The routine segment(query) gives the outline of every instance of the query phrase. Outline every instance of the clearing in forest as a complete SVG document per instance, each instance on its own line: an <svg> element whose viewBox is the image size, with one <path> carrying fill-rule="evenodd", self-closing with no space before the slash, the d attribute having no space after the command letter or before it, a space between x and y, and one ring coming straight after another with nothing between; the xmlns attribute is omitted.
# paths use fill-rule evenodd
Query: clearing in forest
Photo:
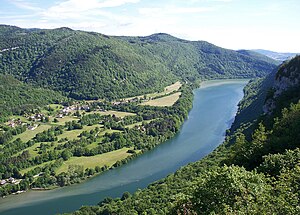
<svg viewBox="0 0 300 215"><path fill-rule="evenodd" d="M166 96L156 99L151 100L141 103L141 105L158 106L162 107L165 106L172 106L179 98L181 94L181 92L179 92Z"/></svg>

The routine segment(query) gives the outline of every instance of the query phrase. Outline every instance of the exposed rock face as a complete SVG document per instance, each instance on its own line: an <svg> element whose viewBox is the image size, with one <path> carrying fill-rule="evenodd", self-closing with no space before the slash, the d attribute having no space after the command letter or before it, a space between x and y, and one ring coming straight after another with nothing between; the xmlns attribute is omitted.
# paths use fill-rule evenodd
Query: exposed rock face
<svg viewBox="0 0 300 215"><path fill-rule="evenodd" d="M289 61L281 65L277 73L276 74L273 88L271 90L269 95L266 100L265 104L263 108L264 113L269 114L273 113L272 112L276 107L276 101L275 103L276 98L280 96L282 93L287 91L300 85L300 56L296 56L296 57Z"/></svg>

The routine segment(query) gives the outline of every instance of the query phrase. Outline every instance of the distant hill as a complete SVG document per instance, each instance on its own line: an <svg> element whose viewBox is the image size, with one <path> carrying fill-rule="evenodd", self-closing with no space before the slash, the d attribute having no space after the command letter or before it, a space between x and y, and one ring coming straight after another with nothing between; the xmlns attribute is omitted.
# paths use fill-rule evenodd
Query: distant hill
<svg viewBox="0 0 300 215"><path fill-rule="evenodd" d="M294 57L298 54L300 53L283 53L275 52L267 50L259 49L254 49L256 50L251 50L253 51L261 54L278 61L282 62L290 59Z"/></svg>
<svg viewBox="0 0 300 215"><path fill-rule="evenodd" d="M278 65L281 64L281 61L279 61L270 57L265 55L258 52L253 51L249 50L237 50L238 53L246 55L253 57L259 58L265 60L263 61L269 62L269 63Z"/></svg>
<svg viewBox="0 0 300 215"><path fill-rule="evenodd" d="M204 41L190 41L179 39L167 34L156 34L145 37L117 37L104 35L99 33L78 31L67 28L60 28L51 30L41 29L24 29L12 26L0 25L0 73L9 74L22 81L37 86L61 92L67 96L77 99L96 99L100 98L113 99L138 95L156 91L177 80L190 81L219 78L245 78L262 77L268 74L276 67L275 63L261 56L247 55L231 50L221 48Z"/></svg>

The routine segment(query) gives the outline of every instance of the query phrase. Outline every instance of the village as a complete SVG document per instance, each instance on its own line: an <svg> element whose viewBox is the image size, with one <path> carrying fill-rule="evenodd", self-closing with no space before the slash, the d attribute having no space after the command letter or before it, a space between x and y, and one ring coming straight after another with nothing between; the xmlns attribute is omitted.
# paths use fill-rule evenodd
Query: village
<svg viewBox="0 0 300 215"><path fill-rule="evenodd" d="M177 92L181 85L179 82L174 83L169 90L167 87L163 92L160 92L128 98L121 99L109 102L100 100L86 101L72 101L68 103L56 104L50 104L45 107L35 109L21 115L12 117L5 123L5 127L0 127L2 134L6 132L8 127L13 131L19 130L6 142L11 145L14 144L26 144L28 141L34 143L22 149L12 157L16 158L26 151L29 157L33 158L38 156L47 150L58 150L54 147L60 147L69 140L78 140L81 136L90 133L96 138L101 141L104 135L114 133L121 133L125 128L129 129L134 127L143 133L146 132L145 124L150 123L152 119L146 120L140 119L136 121L137 117L135 113L123 111L121 105L132 103L134 105L167 106L171 106L176 102L179 97L181 92ZM140 151L127 147L126 147L106 153L93 156L93 160L88 157L80 156L73 156L70 160L66 161L56 170L56 174L67 171L69 165L83 163L84 168L95 167L96 165L111 166L132 155ZM66 126L55 140L48 143L43 141L32 141L39 135L46 132L52 128L57 128L78 123L79 119L86 115L93 115L91 114L110 115L100 120L94 124L88 125L84 125L77 129L73 128L69 130ZM33 169L32 167L21 169L18 173L20 177L12 175L6 178L2 176L0 183L0 187L13 186L23 187L23 185L26 181L22 176ZM39 179L44 173L42 169L29 176L35 181ZM100 142L94 142L86 146L86 150L95 150ZM121 123L124 117L134 117L125 124ZM18 194L26 191L27 187L22 190L17 190L10 194ZM38 186L30 189L45 189ZM43 167L44 163L33 167ZM111 126L114 123L114 128L104 126L108 125ZM49 163L45 162L45 165L51 165L52 162ZM0 145L1 148L6 145ZM20 141L19 143L13 141Z"/></svg>

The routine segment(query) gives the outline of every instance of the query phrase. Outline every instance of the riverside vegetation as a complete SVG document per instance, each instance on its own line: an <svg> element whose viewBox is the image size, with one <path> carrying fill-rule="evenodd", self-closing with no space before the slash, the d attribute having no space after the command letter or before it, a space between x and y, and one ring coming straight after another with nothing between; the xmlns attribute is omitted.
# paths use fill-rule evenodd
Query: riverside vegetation
<svg viewBox="0 0 300 215"><path fill-rule="evenodd" d="M245 97L240 103L237 117L224 143L204 159L186 166L165 178L149 185L146 189L140 190L132 194L126 193L119 199L106 198L96 206L85 206L73 214L214 214L299 214L300 192L299 182L300 170L299 136L300 132L300 90L300 57L298 56L285 63L265 78L250 82L245 89Z"/></svg>
<svg viewBox="0 0 300 215"><path fill-rule="evenodd" d="M93 175L118 166L172 137L179 129L192 105L192 86L186 85L180 87L180 96L174 105L160 107L140 105L138 101L124 102L118 102L90 101L82 104L78 103L68 106L69 112L63 114L46 105L45 109L36 110L40 114L32 113L27 122L20 119L10 122L18 125L11 127L5 124L1 126L0 140L2 145L1 150L1 166L0 170L2 179L14 178L15 182L3 184L0 188L1 196L31 188L42 189L58 186L64 186L79 182L84 179ZM28 137L33 132L32 138ZM40 128L39 132L34 132Z"/></svg>
<svg viewBox="0 0 300 215"><path fill-rule="evenodd" d="M0 134L0 159L1 163L0 172L1 181L0 194L2 196L31 188L44 189L76 183L88 177L125 163L139 154L172 137L180 128L192 105L193 96L192 91L202 80L220 78L248 78L263 77L276 68L277 62L250 52L238 52L221 48L203 41L194 42L183 40L164 34L157 34L146 37L113 37L91 32L75 31L65 28L51 30L35 29L23 29L12 26L0 25L0 89L0 119L1 123ZM109 205L119 201L107 200L100 204ZM98 211L108 211L106 207L99 207ZM163 89L168 85L173 84L171 90ZM179 81L183 85L179 88L175 87ZM79 166L77 161L83 162Z"/></svg>

